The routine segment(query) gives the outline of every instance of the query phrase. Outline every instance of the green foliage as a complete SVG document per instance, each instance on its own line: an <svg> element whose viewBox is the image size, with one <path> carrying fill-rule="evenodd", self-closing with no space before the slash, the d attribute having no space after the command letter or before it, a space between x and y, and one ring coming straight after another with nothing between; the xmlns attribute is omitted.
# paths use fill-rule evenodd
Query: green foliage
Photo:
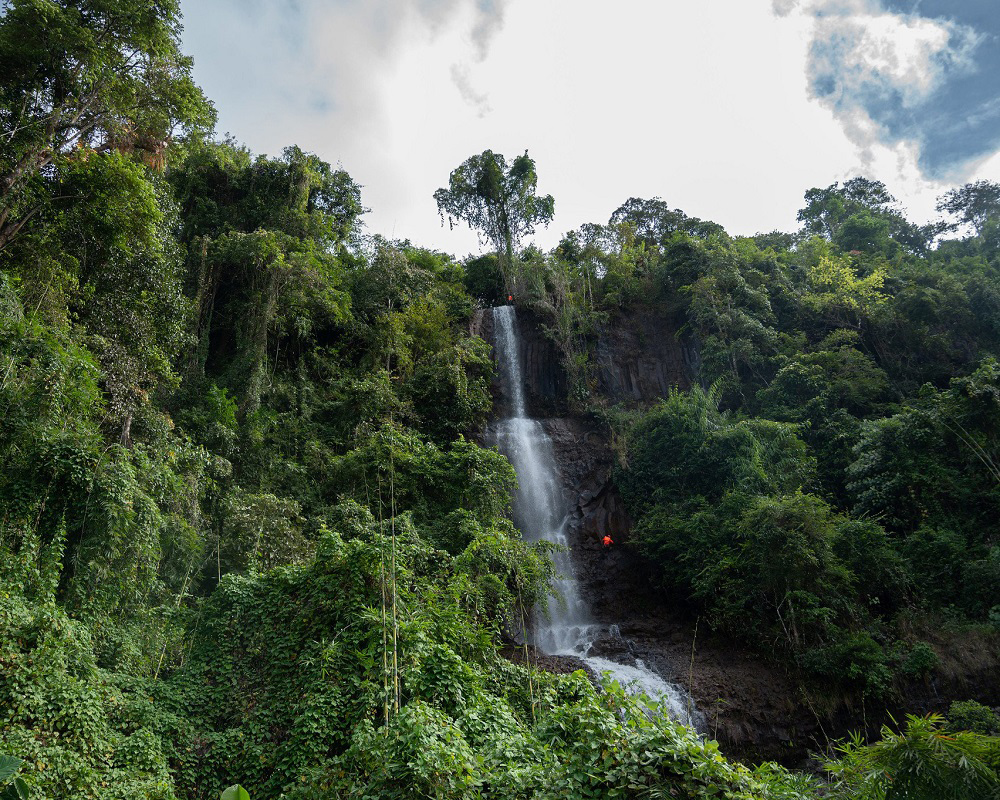
<svg viewBox="0 0 1000 800"><path fill-rule="evenodd" d="M702 356L705 361L707 373L714 379L727 375L738 381L746 371L754 372L760 369L760 357L772 353L776 346L772 306L766 289L767 275L755 262L757 254L747 250L745 244L710 239L705 245L698 243L696 247L703 250L706 268L694 281L679 290L690 295L688 318L692 327L703 341Z"/></svg>
<svg viewBox="0 0 1000 800"><path fill-rule="evenodd" d="M896 627L898 615L912 606L980 622L991 620L1000 586L992 521L996 518L994 354L1000 351L995 329L995 257L988 240L994 214L991 186L975 184L947 194L939 206L974 228L975 236L930 247L948 225L912 226L883 184L861 178L806 193L801 233L731 240L721 231L699 227L661 202L630 200L611 221L621 227L584 226L555 251L596 278L591 294L575 303L604 302L624 317L654 303L695 346L693 383L717 380L710 403L701 389L672 394L657 409L617 423L621 465L615 477L635 522L634 539L657 566L663 589L722 629L754 643L779 642L779 656L812 674L872 697L893 693L895 682L928 676L939 667L936 651ZM736 413L718 413L722 394ZM593 340L566 353L592 350Z"/></svg>
<svg viewBox="0 0 1000 800"><path fill-rule="evenodd" d="M421 441L412 431L385 426L369 435L335 464L335 481L342 495L350 495L367 504L381 516L392 516L392 508L414 510L419 521L439 518L458 509L470 510L484 525L496 524L504 515L516 479L507 459L494 450L486 450L460 437L445 451L430 442Z"/></svg>
<svg viewBox="0 0 1000 800"><path fill-rule="evenodd" d="M270 352L298 352L326 330L344 320L350 300L343 288L347 244L353 237L358 217L363 213L359 187L342 171L295 147L286 148L280 159L251 158L248 152L228 142L203 145L190 151L184 162L167 174L177 194L184 222L180 239L188 249L187 282L196 317L195 330L196 344L188 357L190 375L196 379L210 374L236 398L241 422L253 422L268 381Z"/></svg>
<svg viewBox="0 0 1000 800"><path fill-rule="evenodd" d="M0 755L0 786L7 784L6 788L0 790L0 799L5 800L28 800L30 790L28 784L15 774L23 763L23 759L5 755Z"/></svg>
<svg viewBox="0 0 1000 800"><path fill-rule="evenodd" d="M829 632L828 638L802 654L799 661L805 670L816 678L850 690L858 691L877 700L886 700L891 691L893 676L888 656L883 646L868 631L860 630L853 631L834 626Z"/></svg>
<svg viewBox="0 0 1000 800"><path fill-rule="evenodd" d="M717 384L707 393L696 387L689 392L672 391L660 404L638 420L627 433L628 467L616 478L629 506L641 512L652 503L681 502L696 497L719 500L726 491L738 490L749 493L764 493L794 490L808 483L813 466L794 426L759 420L743 420L718 409L720 388Z"/></svg>
<svg viewBox="0 0 1000 800"><path fill-rule="evenodd" d="M12 756L0 755L0 782L6 783L14 776L20 766L23 762L23 760Z"/></svg>
<svg viewBox="0 0 1000 800"><path fill-rule="evenodd" d="M925 678L938 667L940 662L938 656L927 642L916 642L909 651L901 667L902 672L907 676Z"/></svg>
<svg viewBox="0 0 1000 800"><path fill-rule="evenodd" d="M80 345L39 326L21 323L3 331L2 351L7 374L0 390L7 423L0 444L5 466L0 486L0 506L3 510L0 543L6 577L31 597L46 602L56 596L79 613L124 620L158 601L164 588L159 579L188 560L195 545L185 539L192 526L198 526L197 485L204 463L200 449L166 435L160 441L128 450L113 442L104 444L100 425L103 404L96 378L101 373L92 356ZM142 419L144 425L159 422L154 416Z"/></svg>
<svg viewBox="0 0 1000 800"><path fill-rule="evenodd" d="M842 256L838 258L826 256L820 258L819 262L808 269L808 279L813 288L813 293L805 298L805 303L819 310L837 310L870 314L888 298L881 291L886 279L886 272L880 267L863 277L859 277L850 262L849 256Z"/></svg>
<svg viewBox="0 0 1000 800"><path fill-rule="evenodd" d="M808 351L779 357L776 362L779 367L768 385L757 392L753 408L756 413L768 419L800 424L800 435L816 456L819 486L843 507L848 503L845 471L855 458L853 449L861 435L862 419L888 410L891 397L889 378L870 356L862 351L863 344L855 332L842 330L827 337Z"/></svg>
<svg viewBox="0 0 1000 800"><path fill-rule="evenodd" d="M52 204L63 208L67 199L48 185L75 148L140 154L150 165L162 164L163 150L175 132L202 130L214 121L214 111L191 80L191 60L179 53L179 4L171 0L160 2L154 9L134 0L69 2L58 0L16 0L6 4L0 23L0 68L5 77L0 95L0 118L4 130L11 132L0 146L0 253L41 211Z"/></svg>
<svg viewBox="0 0 1000 800"><path fill-rule="evenodd" d="M812 477L811 459L793 426L760 420L738 420L717 410L711 395L694 388L690 393L673 392L660 406L635 420L626 433L627 465L616 473L616 481L637 519L634 532L640 547L657 565L663 587L704 612L714 627L755 644L774 643L807 672L877 697L890 691L893 677L884 647L862 625L871 623L869 608L889 611L903 600L908 584L904 563L879 525L837 513L824 499L804 491Z"/></svg>
<svg viewBox="0 0 1000 800"><path fill-rule="evenodd" d="M149 699L116 684L96 667L91 638L86 626L70 619L56 605L28 604L17 593L0 592L0 749L19 753L25 761L21 768L30 797L81 796L112 799L138 795L166 800L175 797L160 741L138 722L134 710Z"/></svg>
<svg viewBox="0 0 1000 800"><path fill-rule="evenodd" d="M675 723L648 701L630 698L613 684L599 697L578 673L557 679L545 678L541 688L544 719L532 726L517 718L503 701L495 701L461 718L452 718L425 704L411 704L384 729L363 728L348 750L329 767L316 771L289 795L300 800L330 796L404 798L420 792L422 796L441 798L587 798L654 798L714 796L731 800L759 797L791 799L809 797L815 784L772 766L754 771L724 761L714 743L703 741Z"/></svg>
<svg viewBox="0 0 1000 800"><path fill-rule="evenodd" d="M924 718L908 715L905 729L897 733L887 726L882 728L882 740L865 747L857 737L839 747L840 758L825 765L834 778L831 796L864 800L941 800L1000 797L1000 778L996 770L1000 741L973 733L949 733L941 728L942 718L934 714Z"/></svg>
<svg viewBox="0 0 1000 800"><path fill-rule="evenodd" d="M724 233L723 227L715 223L688 216L680 209L670 209L668 204L659 198L654 198L650 200L632 197L627 200L611 215L610 222L612 226L627 223L632 229L636 238L650 247L655 248L664 246L676 232L683 232L695 237L702 238Z"/></svg>
<svg viewBox="0 0 1000 800"><path fill-rule="evenodd" d="M30 796L30 789L27 783L19 777L15 777L10 784L0 795L5 800L29 800Z"/></svg>
<svg viewBox="0 0 1000 800"><path fill-rule="evenodd" d="M104 425L116 431L124 444L130 442L131 424L157 386L174 381L171 361L185 339L183 326L187 309L177 268L177 248L169 229L173 206L162 185L133 157L114 151L108 153L86 152L62 160L52 192L74 199L72 206L23 229L1 259L20 284L22 297L34 310L33 316L65 330L72 319L79 330L79 339L99 360L102 370L101 381L109 402Z"/></svg>
<svg viewBox="0 0 1000 800"><path fill-rule="evenodd" d="M983 533L995 515L1000 485L993 467L998 458L993 406L996 402L998 379L996 362L989 360L968 378L955 379L949 391L939 392L928 387L912 405L893 416L867 424L855 450L857 459L848 472L858 511L883 516L889 526L905 537L901 550L924 589L924 596L935 606L955 602L972 614L985 616L994 603L996 579L992 539Z"/></svg>
<svg viewBox="0 0 1000 800"><path fill-rule="evenodd" d="M460 219L484 235L501 257L501 271L504 275L505 290L520 294L521 287L514 274L514 255L522 238L532 233L538 224L548 225L554 213L554 202L551 195L541 196L536 195L537 177L534 161L525 153L508 163L503 155L487 150L480 154L472 156L450 174L448 187L435 190L434 197L443 220L447 216L450 226Z"/></svg>
<svg viewBox="0 0 1000 800"><path fill-rule="evenodd" d="M360 199L360 189L344 170L336 170L316 156L293 146L285 148L280 158L253 157L250 152L231 140L221 142L203 142L189 148L180 164L172 165L167 177L176 190L183 221L181 239L187 243L205 235L215 239L228 231L251 233L261 229L279 231L304 242L315 241L324 246L343 244L350 240L359 216L365 212Z"/></svg>
<svg viewBox="0 0 1000 800"><path fill-rule="evenodd" d="M932 236L932 231L920 228L907 221L899 209L897 202L882 182L858 177L845 182L842 187L836 183L824 189L811 189L805 193L806 206L798 212L798 218L807 233L821 235L846 251L854 250L891 256L903 249L915 252L923 252Z"/></svg>
<svg viewBox="0 0 1000 800"><path fill-rule="evenodd" d="M411 405L414 420L435 442L448 442L463 434L476 430L484 421L492 406L489 390L489 380L492 376L493 366L484 342L470 339L454 347L425 355L418 360L405 387L405 396Z"/></svg>
<svg viewBox="0 0 1000 800"><path fill-rule="evenodd" d="M366 719L382 719L395 679L390 665L398 662L400 689L405 706L427 702L452 714L475 706L486 678L477 672L496 663L487 631L474 624L476 618L488 625L500 624L516 592L530 603L538 597L548 575L530 551L510 538L480 539L458 560L428 546L404 520L378 525L370 515L345 509L356 521L339 533L323 534L316 560L305 568L279 570L260 577L224 580L207 608L189 666L172 676L161 700L169 707L200 710L188 716L199 725L195 731L175 730L173 747L183 753L191 737L210 741L209 755L181 779L208 787L229 776L241 775L268 794L293 781L331 748L340 752L359 732L354 727ZM495 594L511 575L516 586ZM387 592L392 601L385 616L381 610ZM382 661L388 636L391 662Z"/></svg>
<svg viewBox="0 0 1000 800"><path fill-rule="evenodd" d="M949 213L958 218L960 222L971 225L977 234L981 234L989 221L996 219L1000 214L1000 185L986 180L980 180L948 191L938 200L937 209Z"/></svg>
<svg viewBox="0 0 1000 800"><path fill-rule="evenodd" d="M967 731L984 735L997 736L1000 732L1000 715L989 708L973 700L952 702L947 713L948 728L957 731Z"/></svg>
<svg viewBox="0 0 1000 800"><path fill-rule="evenodd" d="M465 264L465 286L470 295L486 306L502 305L507 299L504 289L503 275L500 268L499 258L496 254L490 253L477 258L469 259Z"/></svg>

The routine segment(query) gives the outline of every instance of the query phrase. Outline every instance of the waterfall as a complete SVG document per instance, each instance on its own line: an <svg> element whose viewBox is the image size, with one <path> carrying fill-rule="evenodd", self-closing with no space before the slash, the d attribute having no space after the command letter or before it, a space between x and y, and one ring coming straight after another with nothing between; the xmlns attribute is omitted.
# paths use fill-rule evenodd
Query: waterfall
<svg viewBox="0 0 1000 800"><path fill-rule="evenodd" d="M494 432L498 447L509 459L517 474L519 485L513 501L514 521L525 540L532 542L546 540L559 546L553 557L556 575L554 582L555 596L550 598L546 609L537 609L533 629L533 644L547 654L574 656L583 660L597 673L608 672L630 692L641 691L665 701L672 717L688 724L694 724L689 711L693 706L683 689L667 682L637 657L631 665L589 654L598 637L620 637L617 624L606 628L595 623L581 594L569 552L567 535L569 504L560 485L552 443L541 422L527 416L515 310L512 305L493 308L495 350L501 374L501 385L511 415L495 424Z"/></svg>

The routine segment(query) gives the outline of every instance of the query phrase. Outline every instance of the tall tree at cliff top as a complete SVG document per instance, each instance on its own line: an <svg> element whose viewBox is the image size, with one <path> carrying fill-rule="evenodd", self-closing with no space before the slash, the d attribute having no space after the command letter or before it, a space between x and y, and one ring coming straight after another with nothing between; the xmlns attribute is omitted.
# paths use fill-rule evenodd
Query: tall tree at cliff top
<svg viewBox="0 0 1000 800"><path fill-rule="evenodd" d="M508 165L504 156L487 150L481 154L472 156L451 173L448 188L440 188L433 194L443 219L446 215L451 225L461 219L487 237L501 256L501 264L506 290L513 291L513 254L522 238L534 232L536 224L548 225L554 215L554 201L551 195L540 196L536 194L537 176L534 162L526 153L517 157Z"/></svg>
<svg viewBox="0 0 1000 800"><path fill-rule="evenodd" d="M0 141L0 251L53 201L52 185L63 162L78 148L143 153L149 163L161 163L166 143L180 130L211 126L215 114L191 78L191 59L179 53L180 17L178 0L9 0L0 20L0 128L6 133Z"/></svg>

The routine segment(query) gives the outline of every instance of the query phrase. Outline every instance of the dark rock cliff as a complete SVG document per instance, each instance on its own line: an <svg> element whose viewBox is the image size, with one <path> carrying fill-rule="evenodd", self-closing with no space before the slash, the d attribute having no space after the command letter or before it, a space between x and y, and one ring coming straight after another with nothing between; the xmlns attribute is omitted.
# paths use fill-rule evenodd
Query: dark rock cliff
<svg viewBox="0 0 1000 800"><path fill-rule="evenodd" d="M619 403L627 405L649 404L664 396L674 387L689 388L697 370L698 358L697 350L693 343L684 341L669 322L656 313L639 311L626 319L615 319L598 331L593 350L597 381L597 393L612 404Z"/></svg>
<svg viewBox="0 0 1000 800"><path fill-rule="evenodd" d="M672 387L689 388L699 365L696 345L680 337L669 321L651 310L612 320L598 330L591 343L592 372L596 381L595 394L609 404L632 406L652 404L667 394ZM525 379L525 395L530 416L541 419L566 415L569 409L567 377L558 347L545 333L545 320L529 310L518 309L520 336L520 357ZM493 315L487 310L478 310L472 320L471 331L493 344ZM507 410L498 386L493 387L498 417Z"/></svg>
<svg viewBox="0 0 1000 800"><path fill-rule="evenodd" d="M576 554L603 554L601 539L606 532L623 545L627 544L632 523L612 477L613 458L606 430L584 416L569 416L568 381L558 348L546 334L544 321L535 313L519 308L517 312L519 336L519 355L524 375L524 389L529 416L542 421L553 441L570 512ZM596 394L609 404L650 405L666 395L672 387L690 388L697 362L697 350L680 338L666 319L649 310L614 320L599 329L592 344L592 362L597 383ZM593 599L605 608L615 606L619 580L606 570L582 561L577 565ZM621 566L628 574L642 576L636 585L648 585L645 563L632 552L623 547L612 561L627 560ZM471 323L472 332L494 344L493 316L489 309L477 311ZM497 418L509 412L497 378L492 388Z"/></svg>
<svg viewBox="0 0 1000 800"><path fill-rule="evenodd" d="M537 419L565 415L568 410L567 394L568 384L566 375L558 348L545 334L542 320L532 312L518 309L519 334L519 356L525 380L524 391L529 416ZM494 344L493 318L489 309L477 311L472 320L471 332L490 343ZM495 403L495 415L502 418L509 410L498 384L496 380L491 388Z"/></svg>

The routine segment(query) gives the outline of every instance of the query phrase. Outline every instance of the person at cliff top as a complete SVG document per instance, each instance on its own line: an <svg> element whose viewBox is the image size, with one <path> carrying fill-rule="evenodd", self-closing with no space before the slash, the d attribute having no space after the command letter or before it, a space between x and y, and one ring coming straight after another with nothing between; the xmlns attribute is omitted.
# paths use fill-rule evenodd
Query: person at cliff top
<svg viewBox="0 0 1000 800"><path fill-rule="evenodd" d="M605 534L602 540L603 544L605 550L609 549L613 544L613 540L609 534Z"/></svg>

